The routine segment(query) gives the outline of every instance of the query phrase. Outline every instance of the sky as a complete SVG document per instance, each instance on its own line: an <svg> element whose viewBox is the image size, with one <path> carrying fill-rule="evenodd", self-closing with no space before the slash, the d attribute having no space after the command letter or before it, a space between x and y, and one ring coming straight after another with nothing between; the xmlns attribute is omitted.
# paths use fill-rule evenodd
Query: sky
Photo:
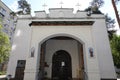
<svg viewBox="0 0 120 80"><path fill-rule="evenodd" d="M82 0L27 0L27 1L31 6L32 11L32 15L34 15L34 11L37 11L46 10L47 14L49 12L48 9L51 8L61 8L62 5L62 9L63 8L74 8L74 11L79 10L77 9L82 10L83 10L89 6L91 1L93 0L84 0L86 1ZM118 26L114 12L113 7L111 3L111 0L104 0L105 2L105 3L100 9L103 13L107 14L113 19L115 19L116 23L115 22L116 28L118 30L117 34L120 34L120 28L119 30ZM19 0L2 0L11 10L16 11L18 10L18 6L17 1ZM117 4L117 5L119 13L120 15L120 3ZM79 2L80 6L78 6L80 7L76 6ZM45 7L43 7L44 4L48 5ZM61 5L60 3L62 2L64 4Z"/></svg>

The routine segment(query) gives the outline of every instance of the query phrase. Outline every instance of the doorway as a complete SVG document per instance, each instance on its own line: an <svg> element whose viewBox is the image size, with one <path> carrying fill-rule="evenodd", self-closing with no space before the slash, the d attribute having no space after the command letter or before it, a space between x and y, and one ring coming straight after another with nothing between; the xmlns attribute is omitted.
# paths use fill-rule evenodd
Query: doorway
<svg viewBox="0 0 120 80"><path fill-rule="evenodd" d="M47 40L45 42L40 45L41 46L40 53L40 58L39 63L40 61L38 77L39 79L37 80L84 80L84 66L83 49L83 44L78 41L77 40L70 37L58 36L60 37L54 37Z"/></svg>
<svg viewBox="0 0 120 80"><path fill-rule="evenodd" d="M56 51L53 56L52 61L52 80L71 80L72 78L72 72L71 61L71 57L68 52L67 52L63 50L58 50L60 51Z"/></svg>

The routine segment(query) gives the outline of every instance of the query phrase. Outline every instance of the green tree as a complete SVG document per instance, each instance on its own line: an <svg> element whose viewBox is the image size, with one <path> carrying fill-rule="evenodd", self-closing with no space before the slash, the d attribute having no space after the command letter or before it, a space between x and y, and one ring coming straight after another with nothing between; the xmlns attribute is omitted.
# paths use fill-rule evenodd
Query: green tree
<svg viewBox="0 0 120 80"><path fill-rule="evenodd" d="M104 0L92 0L91 5L92 6L90 6L86 9L84 10L87 11L91 11L91 14L104 14L98 9L104 5ZM107 27L106 25L107 28L109 39L112 39L113 34L117 31L113 29L115 27L114 23L115 25L115 20L111 18L111 17L106 14L105 17L106 23Z"/></svg>
<svg viewBox="0 0 120 80"><path fill-rule="evenodd" d="M120 36L114 35L113 36L113 37L110 42L111 46L112 52L114 63L117 68L120 68Z"/></svg>
<svg viewBox="0 0 120 80"><path fill-rule="evenodd" d="M113 36L116 32L116 30L112 29L115 27L114 23L115 25L115 20L108 16L108 14L105 15L106 25L108 34L110 41L113 37Z"/></svg>
<svg viewBox="0 0 120 80"><path fill-rule="evenodd" d="M30 14L31 13L31 9L30 4L27 4L29 3L25 0L19 0L18 3L18 8L21 10L16 13L21 14Z"/></svg>
<svg viewBox="0 0 120 80"><path fill-rule="evenodd" d="M104 1L102 0L92 0L90 4L92 4L86 9L84 10L87 11L91 11L92 14L102 14L102 13L99 9L104 3Z"/></svg>
<svg viewBox="0 0 120 80"><path fill-rule="evenodd" d="M104 1L104 0L92 0L91 5L93 6L97 6L99 9L102 5L103 7Z"/></svg>
<svg viewBox="0 0 120 80"><path fill-rule="evenodd" d="M9 56L10 48L10 44L8 36L7 37L6 32L5 34L2 30L2 25L0 23L0 64L7 60Z"/></svg>

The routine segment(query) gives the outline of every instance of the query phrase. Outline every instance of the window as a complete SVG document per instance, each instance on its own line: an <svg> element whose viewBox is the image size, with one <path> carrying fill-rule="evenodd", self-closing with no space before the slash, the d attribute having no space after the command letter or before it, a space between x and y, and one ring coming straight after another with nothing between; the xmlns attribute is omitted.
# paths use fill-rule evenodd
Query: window
<svg viewBox="0 0 120 80"><path fill-rule="evenodd" d="M6 10L0 6L0 12L3 16L4 15L6 14Z"/></svg>
<svg viewBox="0 0 120 80"><path fill-rule="evenodd" d="M3 19L4 17L5 16L0 13L0 18Z"/></svg>

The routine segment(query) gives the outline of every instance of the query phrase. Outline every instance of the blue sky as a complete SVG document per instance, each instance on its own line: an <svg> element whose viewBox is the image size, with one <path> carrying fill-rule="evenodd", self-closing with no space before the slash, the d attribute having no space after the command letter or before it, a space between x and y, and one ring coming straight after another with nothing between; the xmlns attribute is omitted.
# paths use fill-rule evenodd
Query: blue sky
<svg viewBox="0 0 120 80"><path fill-rule="evenodd" d="M38 11L46 9L44 10L48 11L49 8L60 8L61 7L60 2L62 1L63 3L62 7L65 8L74 8L74 10L77 10L79 8L76 6L78 2L80 5L79 9L82 10L83 10L88 7L90 3L92 0L85 0L87 1L79 0L27 0L28 3L31 4L32 13L33 15L34 11ZM105 3L100 9L103 13L107 14L108 12L108 15L114 19L115 19L115 16L111 2L111 0L104 0L105 2ZM16 7L18 6L17 3L18 0L2 0L4 3L14 11L17 11L18 8ZM47 6L45 9L42 5L45 3ZM120 3L118 3L117 7L119 7L119 13L120 11ZM117 27L117 22L116 25Z"/></svg>

